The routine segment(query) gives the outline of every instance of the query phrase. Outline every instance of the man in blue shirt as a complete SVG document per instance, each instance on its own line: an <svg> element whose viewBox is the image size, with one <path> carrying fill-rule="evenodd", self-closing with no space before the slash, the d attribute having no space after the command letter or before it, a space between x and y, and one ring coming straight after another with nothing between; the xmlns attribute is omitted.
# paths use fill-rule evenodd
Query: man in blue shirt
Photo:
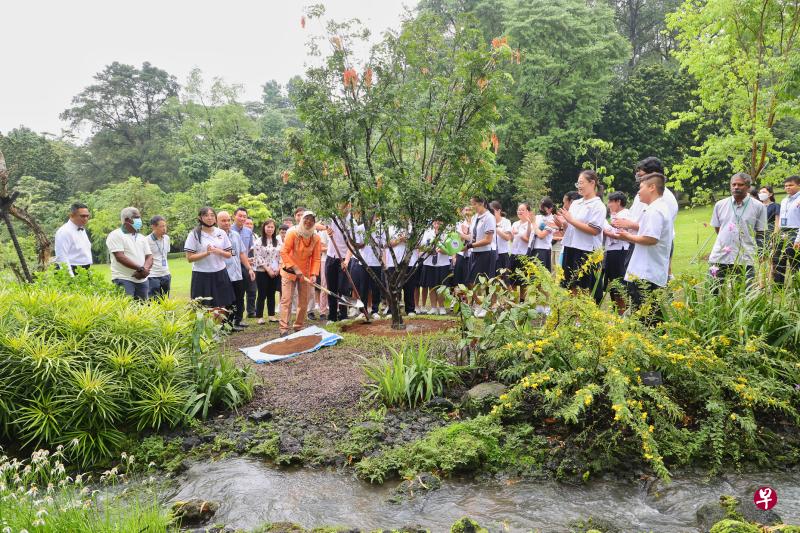
<svg viewBox="0 0 800 533"><path fill-rule="evenodd" d="M233 222L231 230L237 233L242 241L244 254L247 256L252 248L254 235L252 230L246 226L246 222L248 218L247 211L244 207L238 207L234 213ZM256 313L256 283L248 278L248 269L246 265L242 263L243 282L245 286L247 314L248 318L254 318ZM240 325L247 327L246 323L242 322Z"/></svg>
<svg viewBox="0 0 800 533"><path fill-rule="evenodd" d="M783 283L785 279L787 270L794 272L800 271L800 176L795 175L785 179L784 186L787 196L782 201L780 206L779 223L781 237L780 248L776 254L773 275L774 282Z"/></svg>

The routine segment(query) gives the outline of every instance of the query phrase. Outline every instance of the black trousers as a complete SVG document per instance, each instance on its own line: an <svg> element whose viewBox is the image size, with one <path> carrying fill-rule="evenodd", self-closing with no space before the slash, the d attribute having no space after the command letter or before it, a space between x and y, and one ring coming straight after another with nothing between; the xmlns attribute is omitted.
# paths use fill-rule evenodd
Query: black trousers
<svg viewBox="0 0 800 533"><path fill-rule="evenodd" d="M324 267L325 269L327 288L336 295L350 297L352 288L346 274L341 267L341 259L327 256ZM328 319L335 322L336 321L346 319L348 310L347 306L339 304L336 298L330 297Z"/></svg>
<svg viewBox="0 0 800 533"><path fill-rule="evenodd" d="M351 274L359 294L360 298L366 309L369 301L369 294L372 294L372 313L378 313L381 296L381 291L379 285L367 271L368 268L380 279L381 273L381 266L373 267L363 267L358 261L352 260Z"/></svg>
<svg viewBox="0 0 800 533"><path fill-rule="evenodd" d="M243 289L246 293L247 309L248 316L252 317L255 316L256 310L256 294L257 286L255 281L251 281L246 267L242 263Z"/></svg>
<svg viewBox="0 0 800 533"><path fill-rule="evenodd" d="M243 318L244 308L245 280L231 281L234 294L234 301L230 307L231 313L231 319L234 324L239 324Z"/></svg>
<svg viewBox="0 0 800 533"><path fill-rule="evenodd" d="M625 281L625 287L631 301L631 311L638 311L652 293L661 287L653 283L645 280L640 280L635 282ZM652 302L649 312L640 318L641 323L651 326L657 324L663 321L663 317L660 306L656 302Z"/></svg>
<svg viewBox="0 0 800 533"><path fill-rule="evenodd" d="M404 309L406 314L415 313L414 292L419 284L419 276L422 265L418 265L420 266L408 267L411 273L402 288ZM391 276L396 271L395 267L389 267L387 270L387 275Z"/></svg>
<svg viewBox="0 0 800 533"><path fill-rule="evenodd" d="M275 316L276 293L280 290L281 280L280 274L272 278L267 272L257 271L256 274L257 296L256 301L256 318L263 318L264 314L264 306L266 302L268 316Z"/></svg>
<svg viewBox="0 0 800 533"><path fill-rule="evenodd" d="M800 251L794 249L793 245L794 239L794 234L787 232L790 235L779 243L779 248L773 257L773 280L778 283L784 283L788 269L796 273L800 270Z"/></svg>

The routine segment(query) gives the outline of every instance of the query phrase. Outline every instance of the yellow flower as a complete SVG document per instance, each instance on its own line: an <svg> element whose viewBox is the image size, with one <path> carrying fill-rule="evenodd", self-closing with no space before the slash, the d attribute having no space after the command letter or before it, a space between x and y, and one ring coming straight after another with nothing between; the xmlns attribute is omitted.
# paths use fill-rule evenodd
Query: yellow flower
<svg viewBox="0 0 800 533"><path fill-rule="evenodd" d="M673 301L671 305L672 305L672 307L678 310L685 308L685 304L683 302L679 301Z"/></svg>
<svg viewBox="0 0 800 533"><path fill-rule="evenodd" d="M649 429L648 427L650 433L653 433L654 431L654 425L649 425Z"/></svg>
<svg viewBox="0 0 800 533"><path fill-rule="evenodd" d="M730 416L731 420L735 420L734 421L737 419L737 415L735 413L731 413Z"/></svg>

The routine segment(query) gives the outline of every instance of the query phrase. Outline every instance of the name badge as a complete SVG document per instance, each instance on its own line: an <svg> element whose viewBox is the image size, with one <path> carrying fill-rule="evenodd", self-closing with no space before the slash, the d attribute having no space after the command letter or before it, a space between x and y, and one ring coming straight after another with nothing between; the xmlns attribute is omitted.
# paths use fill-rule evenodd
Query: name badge
<svg viewBox="0 0 800 533"><path fill-rule="evenodd" d="M780 219L780 226L785 228L788 222L788 218L787 217L783 217L781 218Z"/></svg>
<svg viewBox="0 0 800 533"><path fill-rule="evenodd" d="M164 257L162 257L162 267L166 267L167 265L167 259Z"/></svg>

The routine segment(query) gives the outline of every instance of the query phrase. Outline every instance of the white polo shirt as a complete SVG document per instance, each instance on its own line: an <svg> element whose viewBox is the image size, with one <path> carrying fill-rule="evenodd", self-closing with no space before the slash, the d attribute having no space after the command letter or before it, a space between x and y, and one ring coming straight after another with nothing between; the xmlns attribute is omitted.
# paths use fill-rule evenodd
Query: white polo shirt
<svg viewBox="0 0 800 533"><path fill-rule="evenodd" d="M671 248L674 232L670 208L667 202L661 197L645 207L639 222L639 228L638 235L652 237L658 239L657 243L653 245L636 244L625 275L625 281L631 281L646 280L660 287L666 286L668 281L669 261Z"/></svg>
<svg viewBox="0 0 800 533"><path fill-rule="evenodd" d="M496 222L495 241L495 247L499 255L500 254L509 253L510 247L510 241L503 238L499 235L499 231L507 232L511 233L512 226L510 220L502 216L500 222Z"/></svg>
<svg viewBox="0 0 800 533"><path fill-rule="evenodd" d="M671 222L674 223L679 211L679 206L676 198L672 192L666 187L662 197L667 207ZM638 222L646 206L640 199L637 192L629 211L631 215L629 219Z"/></svg>
<svg viewBox="0 0 800 533"><path fill-rule="evenodd" d="M475 215L473 218L470 227L471 242L474 243L484 240L489 234L495 234L496 222L494 215L487 210L482 216ZM473 247L471 250L475 252L479 252L490 251L494 249L494 240L492 239L489 244L478 247Z"/></svg>
<svg viewBox="0 0 800 533"><path fill-rule="evenodd" d="M438 251L434 251L426 257L423 263L424 266L432 266L441 267L450 265L450 256L444 253L439 253ZM439 240L436 240L436 231L432 228L430 228L425 231L421 242L423 247L429 248L427 247L437 246L441 244L441 240L444 236L446 232L442 232ZM435 265L434 262L434 257L435 259Z"/></svg>
<svg viewBox="0 0 800 533"><path fill-rule="evenodd" d="M92 264L91 243L84 228L78 226L70 220L69 220L55 232L55 261L61 264L65 264L69 266L83 266Z"/></svg>
<svg viewBox="0 0 800 533"><path fill-rule="evenodd" d="M136 270L123 265L116 259L115 252L123 252L125 256L139 266L143 266L147 255L152 255L145 236L138 232L134 233L126 233L119 228L110 232L106 240L107 247L110 254L111 274L112 280L126 280L135 283L145 283L148 278L138 279L132 276Z"/></svg>
<svg viewBox="0 0 800 533"><path fill-rule="evenodd" d="M149 276L153 278L166 276L170 274L168 263L168 254L170 250L170 238L167 234L163 235L161 240L158 240L153 233L146 237L153 259L153 264Z"/></svg>
<svg viewBox="0 0 800 533"><path fill-rule="evenodd" d="M404 241L391 248L398 263L402 262L407 248L407 242ZM390 238L393 240L403 233L407 236L411 233L410 229L406 230L399 229L392 227L390 230ZM387 268L391 268L397 266L391 253L387 248L386 255L386 262ZM418 258L418 254L417 250L413 250L409 260L409 266L411 267L415 265Z"/></svg>
<svg viewBox="0 0 800 533"><path fill-rule="evenodd" d="M573 201L568 212L577 220L602 230L606 218L606 207L598 195L587 201L583 198ZM572 224L567 224L562 242L563 246L585 251L592 251L601 247L603 238L602 231L596 235L592 235L576 229Z"/></svg>
<svg viewBox="0 0 800 533"><path fill-rule="evenodd" d="M348 250L344 236L335 223L332 220L328 226L332 229L332 236L329 237L332 242L329 242L327 252L326 251L327 257L342 259ZM340 221L344 224L345 232L350 223L350 214Z"/></svg>
<svg viewBox="0 0 800 533"><path fill-rule="evenodd" d="M232 244L229 238L225 232L215 226L211 235L200 230L200 239L197 238L195 229L191 230L187 237L184 247L185 252L197 253L206 251L209 245L228 251L232 251ZM225 260L217 254L210 254L210 255L192 263L192 272L198 272L211 273L218 272L226 268Z"/></svg>
<svg viewBox="0 0 800 533"><path fill-rule="evenodd" d="M379 256L375 254L377 249L378 254L382 254L383 250L381 243L381 238L375 231L372 236L371 243L365 240L365 228L362 223L355 228L356 244L365 244L365 246L359 250L361 255L367 266L372 267L378 267L382 265ZM376 249L376 250L373 250L373 243Z"/></svg>

